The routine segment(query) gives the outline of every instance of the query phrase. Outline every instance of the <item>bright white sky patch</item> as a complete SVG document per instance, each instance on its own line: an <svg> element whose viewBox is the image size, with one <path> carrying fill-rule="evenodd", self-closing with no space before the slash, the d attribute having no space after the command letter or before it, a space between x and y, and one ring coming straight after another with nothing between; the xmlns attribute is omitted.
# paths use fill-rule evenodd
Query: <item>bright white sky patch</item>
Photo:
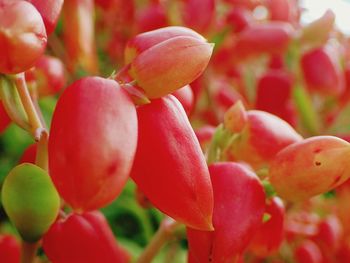
<svg viewBox="0 0 350 263"><path fill-rule="evenodd" d="M301 0L302 6L308 11L305 11L302 17L302 21L306 23L310 22L320 17L324 14L327 9L331 9L335 13L336 17L336 24L339 29L346 34L350 34L350 0Z"/></svg>

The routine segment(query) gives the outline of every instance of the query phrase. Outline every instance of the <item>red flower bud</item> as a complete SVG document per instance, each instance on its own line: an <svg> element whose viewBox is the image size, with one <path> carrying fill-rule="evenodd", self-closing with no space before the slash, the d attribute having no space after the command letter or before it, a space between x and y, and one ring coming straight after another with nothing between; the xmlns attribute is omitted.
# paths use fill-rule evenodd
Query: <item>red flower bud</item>
<svg viewBox="0 0 350 263"><path fill-rule="evenodd" d="M8 235L0 235L0 256L1 262L6 263L18 263L20 262L21 252L21 247L19 243L14 236Z"/></svg>
<svg viewBox="0 0 350 263"><path fill-rule="evenodd" d="M47 37L44 24L41 15L33 5L24 1L0 1L0 57L2 58L0 62L0 73L13 74L25 71L34 65L37 59L41 56L45 49L47 41Z"/></svg>
<svg viewBox="0 0 350 263"><path fill-rule="evenodd" d="M292 201L299 201L304 200L319 194L324 193L340 185L350 177L350 170L348 166L350 154L350 144L339 138L331 136L315 136L295 143L290 145L278 153L271 164L269 174L269 178L277 193L284 199Z"/></svg>
<svg viewBox="0 0 350 263"><path fill-rule="evenodd" d="M258 56L264 54L272 54L270 55L280 54L286 52L290 42L292 39L293 29L290 24L282 22L268 22L263 24L253 24L248 27L240 33L234 47L233 51L237 60L242 60Z"/></svg>
<svg viewBox="0 0 350 263"><path fill-rule="evenodd" d="M137 119L135 107L131 100L115 81L94 77L88 77L75 82L65 90L58 102L53 116L49 141L49 162L50 174L60 194L67 203L77 210L92 210L102 207L114 200L121 191L129 175L136 149L137 135Z"/></svg>
<svg viewBox="0 0 350 263"><path fill-rule="evenodd" d="M317 234L314 239L318 242L320 247L326 252L333 253L339 248L343 237L343 229L342 225L340 221L336 215L330 215L320 222L318 226L318 230Z"/></svg>
<svg viewBox="0 0 350 263"><path fill-rule="evenodd" d="M141 106L137 109L139 126L137 151L131 176L141 190L151 202L156 207L176 220L180 221L191 227L204 230L208 230L212 229L212 216L213 202L212 189L207 166L198 141L183 109L183 108L175 97L170 95L163 98L155 100L148 104Z"/></svg>
<svg viewBox="0 0 350 263"><path fill-rule="evenodd" d="M43 21L45 25L47 35L50 35L54 30L56 26L59 16L61 12L64 0L26 0L32 3L37 9L40 13L43 19Z"/></svg>
<svg viewBox="0 0 350 263"><path fill-rule="evenodd" d="M274 113L285 107L288 101L291 97L292 85L292 76L284 70L270 70L263 75L258 81L257 87L256 108L260 110L267 111L271 113Z"/></svg>
<svg viewBox="0 0 350 263"><path fill-rule="evenodd" d="M269 18L272 20L291 22L297 22L298 16L299 16L298 11L299 13L297 2L293 0L268 0L267 3L267 7L269 11Z"/></svg>
<svg viewBox="0 0 350 263"><path fill-rule="evenodd" d="M26 148L21 157L18 163L20 164L23 163L30 163L35 164L36 158L37 148L37 144L33 144Z"/></svg>
<svg viewBox="0 0 350 263"><path fill-rule="evenodd" d="M271 217L267 220L269 221L264 222L254 235L252 240L249 246L249 250L253 252L256 255L263 258L273 254L278 251L279 248L282 243L284 236L284 222L285 212L284 205L281 199L277 197L275 197L267 201L265 213Z"/></svg>
<svg viewBox="0 0 350 263"><path fill-rule="evenodd" d="M227 15L226 20L226 24L229 26L233 28L233 32L238 33L244 30L253 20L251 13L247 10L243 8L236 7L231 10Z"/></svg>
<svg viewBox="0 0 350 263"><path fill-rule="evenodd" d="M184 2L182 13L183 21L186 26L195 30L199 32L204 33L208 31L215 17L215 10L216 4L215 0L184 0Z"/></svg>
<svg viewBox="0 0 350 263"><path fill-rule="evenodd" d="M205 69L211 56L213 49L213 45L192 37L180 36L172 38L150 48L143 52L134 59L131 64L130 74L137 82L139 86L143 89L149 98L158 98L168 94L190 83L198 77Z"/></svg>
<svg viewBox="0 0 350 263"><path fill-rule="evenodd" d="M205 42L205 39L201 35L194 31L186 27L174 26L167 27L158 29L140 34L137 35L133 38L128 41L124 51L125 59L125 63L128 64L132 62L136 57L144 51L160 43L175 37L182 36L186 36L196 38L201 41Z"/></svg>
<svg viewBox="0 0 350 263"><path fill-rule="evenodd" d="M43 242L43 248L47 256L52 263L67 263L71 262L80 263L94 263L98 262L111 263L125 263L129 262L129 258L125 254L121 247L116 243L115 238L104 216L98 210L81 214L71 214L66 218L60 219L54 223L44 237Z"/></svg>
<svg viewBox="0 0 350 263"><path fill-rule="evenodd" d="M187 227L187 233L189 244L189 249L195 263L210 262L226 263L233 262L246 247L254 234L261 224L263 215L265 208L265 196L264 191L259 179L252 171L237 163L230 163L215 163L209 166L210 174L213 186L214 196L214 205L213 222L215 230L212 232L198 231Z"/></svg>
<svg viewBox="0 0 350 263"><path fill-rule="evenodd" d="M277 117L266 112L254 110L246 111L246 124L241 131L240 135L234 143L232 147L232 153L235 158L247 162L255 168L260 168L265 165L270 163L275 157L278 152L287 146L291 144L302 140L302 138L288 123ZM231 117L231 122L225 123L225 126L230 127L242 127L242 112L237 118Z"/></svg>
<svg viewBox="0 0 350 263"><path fill-rule="evenodd" d="M342 94L345 88L340 69L338 65L333 61L329 53L323 48L319 48L310 51L304 54L301 59L301 65L304 78L307 85L310 90L316 92L322 93L328 95L338 95Z"/></svg>
<svg viewBox="0 0 350 263"><path fill-rule="evenodd" d="M39 95L39 96L43 96L54 95L62 89L65 84L64 66L62 62L57 58L45 55L38 59L35 65L35 68L31 70L26 72L26 81L36 81L36 85Z"/></svg>
<svg viewBox="0 0 350 263"><path fill-rule="evenodd" d="M322 253L320 249L313 241L309 240L305 240L295 249L294 254L297 263L320 263L324 262L323 260Z"/></svg>
<svg viewBox="0 0 350 263"><path fill-rule="evenodd" d="M291 103L291 99L293 80L292 75L288 73L284 70L280 69L281 70L271 70L264 74L258 81L257 87L256 102L256 109L266 111L275 115L283 119L288 122L292 125L295 125L295 120L293 112L293 106Z"/></svg>
<svg viewBox="0 0 350 263"><path fill-rule="evenodd" d="M165 27L169 25L168 24L166 10L160 3L151 3L151 4L137 13L136 21L137 32L143 32L152 30Z"/></svg>

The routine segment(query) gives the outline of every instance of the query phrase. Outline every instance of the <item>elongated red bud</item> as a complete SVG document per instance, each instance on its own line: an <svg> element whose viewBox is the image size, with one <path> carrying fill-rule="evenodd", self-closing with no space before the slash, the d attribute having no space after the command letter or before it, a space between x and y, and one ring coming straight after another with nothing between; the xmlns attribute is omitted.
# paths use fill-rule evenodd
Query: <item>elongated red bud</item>
<svg viewBox="0 0 350 263"><path fill-rule="evenodd" d="M92 210L106 205L118 196L128 178L136 149L137 135L137 119L135 106L124 90L114 81L96 77L88 77L75 82L65 90L58 102L53 117L49 142L49 161L50 173L57 188L64 200L76 210Z"/></svg>
<svg viewBox="0 0 350 263"><path fill-rule="evenodd" d="M20 262L21 252L21 248L19 243L14 236L10 235L0 235L0 256L1 262L8 263L18 263Z"/></svg>
<svg viewBox="0 0 350 263"><path fill-rule="evenodd" d="M36 61L43 53L45 49L47 41L47 37L44 24L41 15L33 5L25 1L6 1L0 2L1 6L0 11L0 57L2 58L0 61L0 73L13 74L25 71L32 67Z"/></svg>
<svg viewBox="0 0 350 263"><path fill-rule="evenodd" d="M322 253L319 247L313 241L309 240L305 240L295 249L294 253L295 259L297 263L320 263L324 262L323 259Z"/></svg>
<svg viewBox="0 0 350 263"><path fill-rule="evenodd" d="M182 36L187 36L197 38L198 40L205 41L204 37L199 34L193 30L185 27L175 26L170 26L168 27L162 28L140 34L137 35L128 41L125 50L124 54L125 58L125 63L128 64L132 62L139 54L148 49L162 42L175 37Z"/></svg>
<svg viewBox="0 0 350 263"><path fill-rule="evenodd" d="M26 0L30 2L37 8L41 15L43 19L43 21L45 25L47 35L51 34L54 30L56 26L59 16L61 12L64 0Z"/></svg>
<svg viewBox="0 0 350 263"><path fill-rule="evenodd" d="M62 89L65 84L66 79L65 78L64 70L64 66L62 62L57 58L50 56L45 55L38 59L35 65L35 68L31 70L26 72L26 79L28 82L35 81L35 83L39 96L44 96L53 95L57 93Z"/></svg>
<svg viewBox="0 0 350 263"><path fill-rule="evenodd" d="M165 27L169 25L167 17L166 9L160 2L156 2L154 3L150 3L149 5L142 9L137 12L136 20L135 22L137 30L137 32L143 32Z"/></svg>
<svg viewBox="0 0 350 263"><path fill-rule="evenodd" d="M294 112L294 108L292 102L292 98L293 76L289 73L282 69L276 70L271 70L265 73L258 81L257 87L256 102L256 109L266 111L275 115L283 119L293 126L295 126L296 122L296 116Z"/></svg>
<svg viewBox="0 0 350 263"><path fill-rule="evenodd" d="M235 52L235 58L238 60L242 60L258 56L264 54L272 54L270 55L280 54L284 53L287 49L290 42L291 42L293 33L293 29L290 24L282 22L268 22L263 24L253 24L248 27L240 33L233 49L233 52Z"/></svg>
<svg viewBox="0 0 350 263"><path fill-rule="evenodd" d="M138 84L145 92L150 99L154 98L158 98L168 94L194 81L206 68L213 51L213 45L193 37L179 36L167 40L144 51L133 60L131 64L130 75L136 80Z"/></svg>
<svg viewBox="0 0 350 263"><path fill-rule="evenodd" d="M279 248L282 243L284 236L284 222L285 212L284 205L281 199L277 197L274 197L267 201L265 213L271 217L267 220L269 221L264 222L254 235L251 242L248 249L256 255L263 258L273 254L277 252Z"/></svg>
<svg viewBox="0 0 350 263"><path fill-rule="evenodd" d="M284 199L292 201L299 201L307 199L319 194L326 192L340 185L350 177L350 168L348 162L350 155L350 144L339 138L331 136L315 136L290 145L278 153L271 164L269 175L270 181L279 195Z"/></svg>
<svg viewBox="0 0 350 263"><path fill-rule="evenodd" d="M204 230L212 230L212 224L213 194L208 169L198 141L183 109L183 108L175 97L170 95L163 98L155 100L148 104L141 106L137 109L139 126L137 151L131 176L141 190L151 202L156 207L176 220L180 221L191 227Z"/></svg>
<svg viewBox="0 0 350 263"><path fill-rule="evenodd" d="M62 263L75 262L94 263L98 262L115 263L127 263L129 261L121 247L116 243L115 238L104 216L98 210L81 214L71 214L66 218L57 220L50 229L43 239L43 247L46 254L52 263Z"/></svg>
<svg viewBox="0 0 350 263"><path fill-rule="evenodd" d="M268 0L267 3L267 7L269 11L269 18L272 20L282 21L289 22L297 22L298 16L299 8L296 2L297 1L283 0Z"/></svg>
<svg viewBox="0 0 350 263"><path fill-rule="evenodd" d="M312 91L327 95L331 95L336 96L342 94L345 88L340 69L338 65L333 60L330 54L326 50L325 48L317 48L319 49L314 49L304 54L301 59L301 66L304 78L308 88Z"/></svg>
<svg viewBox="0 0 350 263"><path fill-rule="evenodd" d="M314 239L318 242L319 245L322 250L327 251L327 250L333 253L339 249L343 236L344 233L342 224L339 219L336 215L329 215L319 223L318 227L318 231L317 234Z"/></svg>
<svg viewBox="0 0 350 263"><path fill-rule="evenodd" d="M258 81L257 87L256 108L260 110L267 111L274 114L282 109L286 107L287 103L291 98L291 94L293 81L291 74L290 74L284 70L270 70L263 75Z"/></svg>
<svg viewBox="0 0 350 263"><path fill-rule="evenodd" d="M232 153L235 158L247 162L255 168L259 168L271 162L279 151L291 144L302 140L302 138L288 123L274 115L261 111L251 110L247 112L247 120L246 125L232 146ZM241 122L240 118L236 119L232 118L233 122Z"/></svg>
<svg viewBox="0 0 350 263"><path fill-rule="evenodd" d="M226 24L231 27L232 27L233 31L233 32L238 33L244 30L253 20L252 16L250 12L244 8L235 7L227 15L226 20Z"/></svg>
<svg viewBox="0 0 350 263"><path fill-rule="evenodd" d="M234 260L238 259L240 254L246 247L254 234L261 224L263 215L265 208L265 195L264 190L256 174L244 166L237 163L215 163L209 166L210 174L213 186L214 196L214 211L213 216L214 232L199 231L187 227L187 233L189 244L189 249L195 262L215 262L222 263L235 262Z"/></svg>
<svg viewBox="0 0 350 263"><path fill-rule="evenodd" d="M195 30L199 32L204 33L208 31L215 18L215 14L216 0L185 0L182 12L183 21L186 26Z"/></svg>
<svg viewBox="0 0 350 263"><path fill-rule="evenodd" d="M30 163L35 164L37 149L37 144L33 144L29 146L28 146L23 153L19 161L19 164L24 163Z"/></svg>

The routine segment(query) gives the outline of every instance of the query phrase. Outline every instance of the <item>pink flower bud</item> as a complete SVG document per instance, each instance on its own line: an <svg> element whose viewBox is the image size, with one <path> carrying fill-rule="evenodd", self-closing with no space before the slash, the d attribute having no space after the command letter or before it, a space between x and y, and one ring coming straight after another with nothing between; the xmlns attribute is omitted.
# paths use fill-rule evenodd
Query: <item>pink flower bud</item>
<svg viewBox="0 0 350 263"><path fill-rule="evenodd" d="M271 162L279 151L291 144L302 140L302 137L286 122L276 116L263 111L254 110L246 111L247 118L246 125L242 128L242 113L238 111L236 117L232 116L231 119L232 120L229 127L241 127L242 130L239 136L232 146L232 154L235 158L235 159L247 162L255 168L257 169Z"/></svg>
<svg viewBox="0 0 350 263"><path fill-rule="evenodd" d="M235 56L237 60L242 60L258 56L264 54L279 54L284 53L287 49L291 40L292 40L293 29L290 24L282 22L269 22L262 24L254 24L248 27L241 32L234 47Z"/></svg>
<svg viewBox="0 0 350 263"><path fill-rule="evenodd" d="M319 247L313 241L309 240L305 240L295 249L294 254L297 263L320 263L324 262L323 259L322 253Z"/></svg>
<svg viewBox="0 0 350 263"><path fill-rule="evenodd" d="M62 89L65 84L66 79L65 78L64 70L64 66L62 62L58 58L50 56L45 55L38 59L37 63L35 64L35 68L31 70L26 72L26 81L35 81L39 96L44 96L53 95L57 93Z"/></svg>
<svg viewBox="0 0 350 263"><path fill-rule="evenodd" d="M205 69L210 59L213 49L213 45L193 37L183 36L178 36L162 42L144 51L133 60L131 64L130 75L136 80L138 84L145 92L150 99L154 98L158 98L168 94L194 81Z"/></svg>
<svg viewBox="0 0 350 263"><path fill-rule="evenodd" d="M315 136L290 145L278 153L271 164L269 174L270 181L279 195L286 200L295 201L301 201L312 197L319 194L324 193L340 185L350 177L349 161L350 155L350 144L339 138L331 136Z"/></svg>
<svg viewBox="0 0 350 263"><path fill-rule="evenodd" d="M33 66L36 61L43 53L47 42L47 37L44 24L41 15L33 5L24 1L20 1L0 2L1 6L0 11L0 73L13 74L25 71L26 70Z"/></svg>
<svg viewBox="0 0 350 263"><path fill-rule="evenodd" d="M329 35L329 34L332 30L334 26L335 19L335 15L332 10L327 10L322 17L319 18L307 25L302 29L301 41L306 44L308 44L315 47L323 45L328 39Z"/></svg>
<svg viewBox="0 0 350 263"><path fill-rule="evenodd" d="M183 20L185 25L196 30L197 31L202 33L207 32L215 18L215 12L216 0L184 0L184 8L182 12L183 16Z"/></svg>
<svg viewBox="0 0 350 263"><path fill-rule="evenodd" d="M256 255L260 257L266 257L273 254L277 252L284 238L284 226L285 210L284 205L281 199L277 197L267 200L267 202L265 213L271 216L268 221L264 222L254 235L249 247L249 249Z"/></svg>
<svg viewBox="0 0 350 263"><path fill-rule="evenodd" d="M327 95L338 95L342 94L345 88L344 81L341 74L340 68L335 62L325 48L318 48L310 51L304 54L301 59L301 66L303 74L306 84L310 90L316 92L321 93Z"/></svg>
<svg viewBox="0 0 350 263"><path fill-rule="evenodd" d="M175 37L182 36L187 36L196 38L201 41L205 42L205 39L199 34L191 29L184 27L174 26L167 27L158 29L140 34L137 35L133 38L128 41L125 50L124 54L125 58L125 63L128 64L132 62L139 54L148 49L162 42Z"/></svg>
<svg viewBox="0 0 350 263"><path fill-rule="evenodd" d="M148 104L137 107L138 123L138 144L132 171L130 176L153 205L176 220L194 228L204 230L212 230L213 193L207 165L198 141L186 115L183 108L174 96L169 95L165 97L155 100Z"/></svg>
<svg viewBox="0 0 350 263"><path fill-rule="evenodd" d="M263 215L265 208L265 197L264 190L256 174L247 168L240 164L231 162L212 163L209 168L214 194L214 210L213 217L214 231L210 232L206 231L201 231L187 228L187 233L189 245L189 249L194 263L215 262L225 263L234 262L248 245L253 235L261 225Z"/></svg>

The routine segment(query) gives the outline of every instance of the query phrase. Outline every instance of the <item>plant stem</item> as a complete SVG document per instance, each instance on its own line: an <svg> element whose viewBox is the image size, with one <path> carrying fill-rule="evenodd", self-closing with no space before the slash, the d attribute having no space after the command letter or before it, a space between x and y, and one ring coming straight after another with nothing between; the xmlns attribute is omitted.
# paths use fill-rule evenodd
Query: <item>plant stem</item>
<svg viewBox="0 0 350 263"><path fill-rule="evenodd" d="M38 129L40 130L36 130L41 133L40 134L35 136L39 138L39 140L37 144L37 151L36 158L35 162L37 166L38 166L46 171L48 171L48 132L44 129Z"/></svg>
<svg viewBox="0 0 350 263"><path fill-rule="evenodd" d="M48 169L48 154L47 149L48 137L48 133L38 113L39 110L34 103L26 83L24 73L20 73L15 76L14 81L24 109L27 115L31 130L30 131L35 140L38 142L37 149L36 160L35 164L47 171ZM23 240L22 246L22 250L21 263L35 263L36 253L39 246L39 241L35 243L28 243Z"/></svg>
<svg viewBox="0 0 350 263"><path fill-rule="evenodd" d="M22 102L24 109L27 114L29 122L31 126L31 132L34 137L35 137L36 134L38 129L43 129L43 126L39 117L39 116L36 111L35 106L32 100L28 89L26 84L25 79L24 73L20 73L16 75L15 80L16 87ZM35 138L37 140L40 138Z"/></svg>
<svg viewBox="0 0 350 263"><path fill-rule="evenodd" d="M39 245L39 242L34 243L30 243L23 241L22 244L22 250L21 259L21 263L33 263L35 259L36 255L36 252Z"/></svg>
<svg viewBox="0 0 350 263"><path fill-rule="evenodd" d="M136 263L150 263L160 250L165 243L173 236L174 230L181 224L168 217L166 217L162 222L159 228L154 236L148 245L140 256L137 260Z"/></svg>

